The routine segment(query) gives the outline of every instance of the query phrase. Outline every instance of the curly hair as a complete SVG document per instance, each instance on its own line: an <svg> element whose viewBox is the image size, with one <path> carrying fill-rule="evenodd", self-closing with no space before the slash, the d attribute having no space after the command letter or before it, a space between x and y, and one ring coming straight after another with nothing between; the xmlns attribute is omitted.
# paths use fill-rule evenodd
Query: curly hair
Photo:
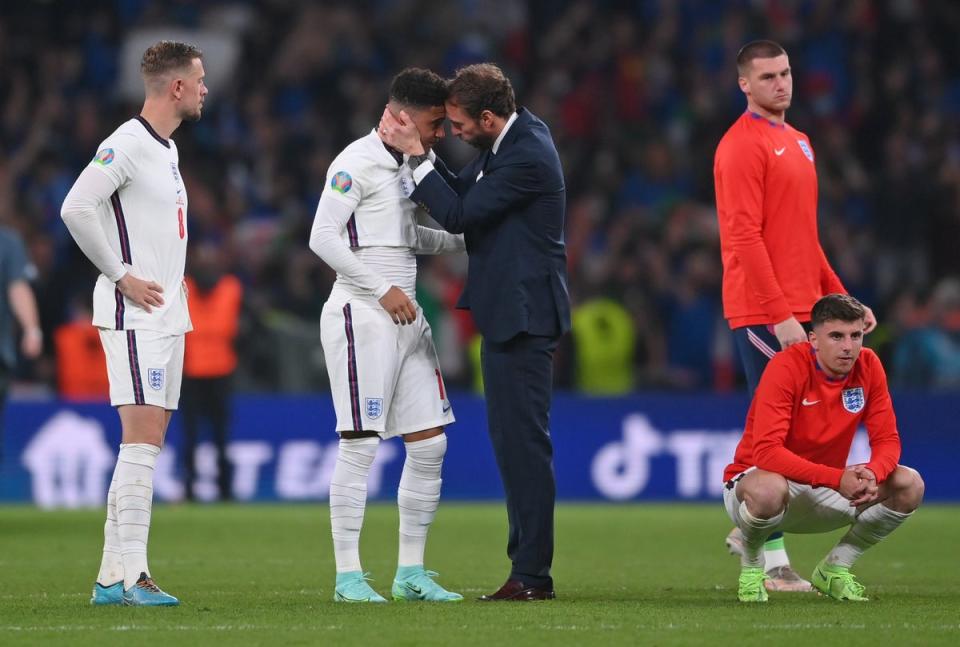
<svg viewBox="0 0 960 647"><path fill-rule="evenodd" d="M410 107L424 108L444 105L448 95L447 82L441 77L432 71L425 69L412 67L403 70L394 77L390 86L389 95L390 100Z"/></svg>

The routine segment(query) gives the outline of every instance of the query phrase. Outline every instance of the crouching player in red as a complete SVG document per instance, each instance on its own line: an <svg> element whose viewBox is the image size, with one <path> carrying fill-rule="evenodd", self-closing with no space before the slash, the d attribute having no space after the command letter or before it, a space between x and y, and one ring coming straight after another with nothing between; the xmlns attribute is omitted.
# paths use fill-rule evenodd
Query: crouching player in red
<svg viewBox="0 0 960 647"><path fill-rule="evenodd" d="M811 310L812 331L808 342L796 344L773 356L762 377L747 416L744 434L725 473L724 503L728 514L745 538L737 598L744 602L766 602L763 543L772 532L819 533L849 526L846 533L814 570L810 582L823 594L839 600L867 601L865 590L849 570L862 553L894 531L921 503L925 486L918 472L898 463L901 447L884 370L874 351L862 348L865 307L849 295L831 294L820 299ZM868 429L872 457L867 464L844 466L858 426Z"/></svg>

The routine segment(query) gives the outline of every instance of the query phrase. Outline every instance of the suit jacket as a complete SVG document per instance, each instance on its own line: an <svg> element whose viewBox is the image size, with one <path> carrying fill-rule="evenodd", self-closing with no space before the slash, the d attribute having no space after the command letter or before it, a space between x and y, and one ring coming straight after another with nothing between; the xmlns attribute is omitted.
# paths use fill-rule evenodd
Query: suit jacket
<svg viewBox="0 0 960 647"><path fill-rule="evenodd" d="M507 341L521 332L546 336L558 336L570 330L570 314L564 236L565 184L558 154L547 126L524 108L520 108L516 119L500 143L497 154L485 150L456 176L437 159L434 169L420 181L411 196L445 229L452 233L464 233L469 265L466 287L458 303L458 308L470 309L478 328L485 338L495 342Z"/></svg>

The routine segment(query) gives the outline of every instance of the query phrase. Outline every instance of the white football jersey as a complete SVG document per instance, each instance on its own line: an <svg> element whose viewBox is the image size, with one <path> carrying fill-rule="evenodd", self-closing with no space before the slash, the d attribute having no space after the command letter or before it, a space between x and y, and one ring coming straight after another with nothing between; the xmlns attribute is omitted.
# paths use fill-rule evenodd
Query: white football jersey
<svg viewBox="0 0 960 647"><path fill-rule="evenodd" d="M417 221L420 209L408 196L414 189L412 173L408 166L386 148L374 131L348 145L334 160L328 170L324 194L350 207L353 212L346 223L341 235L343 240L363 263L390 283L399 287L414 300L417 264L414 250L419 247ZM348 294L365 295L363 291L357 292L349 277L338 274L335 288L344 289Z"/></svg>
<svg viewBox="0 0 960 647"><path fill-rule="evenodd" d="M350 206L354 211L342 236L352 249L377 246L417 248L416 212L419 207L408 198L414 188L412 172L407 165L400 162L385 146L374 131L353 142L334 159L328 171L324 193Z"/></svg>
<svg viewBox="0 0 960 647"><path fill-rule="evenodd" d="M159 283L163 289L164 304L149 313L124 297L114 283L101 273L94 289L94 326L117 330L151 330L174 335L188 332L192 327L187 306L186 289L183 282L187 244L187 195L178 167L178 152L173 140L160 138L146 120L138 116L124 123L99 145L97 154L90 164L106 175L117 189L108 202L100 206L98 214L110 244L134 277Z"/></svg>

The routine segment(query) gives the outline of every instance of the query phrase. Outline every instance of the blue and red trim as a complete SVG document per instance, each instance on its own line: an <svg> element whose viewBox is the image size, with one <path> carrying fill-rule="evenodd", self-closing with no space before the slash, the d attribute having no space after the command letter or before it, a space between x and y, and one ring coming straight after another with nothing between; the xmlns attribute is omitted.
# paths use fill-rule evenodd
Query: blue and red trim
<svg viewBox="0 0 960 647"><path fill-rule="evenodd" d="M145 402L138 355L136 339L136 334L133 329L127 332L128 357L130 368L135 404L141 405L145 404Z"/></svg>
<svg viewBox="0 0 960 647"><path fill-rule="evenodd" d="M355 340L352 322L352 313L350 303L344 305L343 310L345 325L345 330L347 341L347 363L351 410L354 431L363 431L360 403L358 376L356 363Z"/></svg>
<svg viewBox="0 0 960 647"><path fill-rule="evenodd" d="M359 247L357 227L355 218L355 214L352 214L346 225L348 234L350 247L355 248Z"/></svg>
<svg viewBox="0 0 960 647"><path fill-rule="evenodd" d="M170 149L170 144L168 140L160 136L150 124L142 116L138 115L134 118L138 120L152 137L167 148Z"/></svg>
<svg viewBox="0 0 960 647"><path fill-rule="evenodd" d="M122 206L118 192L114 192L110 197L110 201L113 209L120 241L121 255L123 262L128 264L132 264L132 255L128 232L126 225ZM123 297L118 287L115 290L116 310L115 315L115 326L117 330L124 330L124 318L125 306Z"/></svg>

